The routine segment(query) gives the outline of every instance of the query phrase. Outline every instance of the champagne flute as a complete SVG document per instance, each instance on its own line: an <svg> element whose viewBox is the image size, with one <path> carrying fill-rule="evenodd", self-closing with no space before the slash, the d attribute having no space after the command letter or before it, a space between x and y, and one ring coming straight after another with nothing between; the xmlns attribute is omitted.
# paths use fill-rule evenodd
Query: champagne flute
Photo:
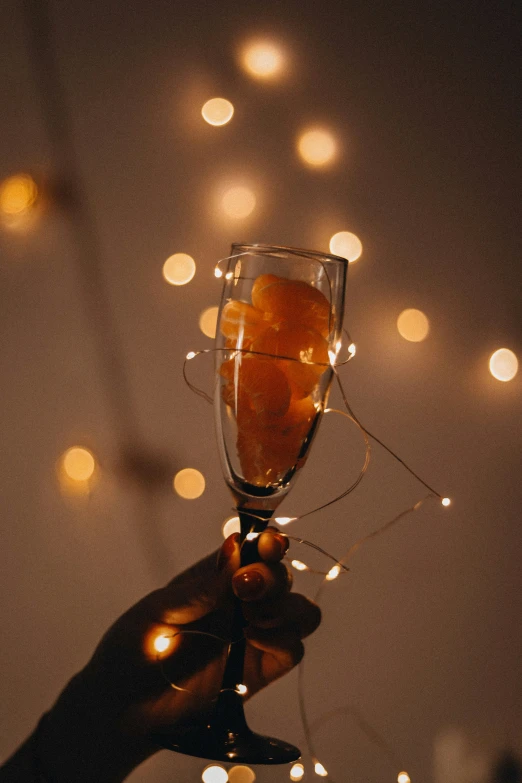
<svg viewBox="0 0 522 783"><path fill-rule="evenodd" d="M346 259L317 252L277 246L233 244L226 271L216 338L216 365L215 418L221 462L225 480L233 495L241 526L241 565L248 565L257 559L256 537L265 529L273 513L288 492L305 462L325 408L333 375L332 365L340 347L347 266ZM232 637L241 639L230 645L221 691L210 719L205 725L193 729L169 743L169 747L180 752L214 760L262 764L280 764L295 761L300 757L300 750L287 742L254 733L248 726L244 714L241 688L246 641L242 635L244 623L239 600L236 607Z"/></svg>

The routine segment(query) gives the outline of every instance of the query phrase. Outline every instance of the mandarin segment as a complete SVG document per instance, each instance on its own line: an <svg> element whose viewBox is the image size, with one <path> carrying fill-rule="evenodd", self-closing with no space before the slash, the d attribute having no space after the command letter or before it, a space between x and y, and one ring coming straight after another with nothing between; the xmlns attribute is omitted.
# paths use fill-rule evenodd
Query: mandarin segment
<svg viewBox="0 0 522 783"><path fill-rule="evenodd" d="M285 279L271 274L264 274L257 277L253 285L251 295L253 306L263 311L266 309L264 304L265 298L264 292L267 287L274 283L283 281Z"/></svg>
<svg viewBox="0 0 522 783"><path fill-rule="evenodd" d="M252 298L256 308L264 312L267 319L274 322L287 321L294 323L308 324L326 337L330 331L330 304L322 292L303 281L276 278L272 280L265 280L263 285L257 287L255 301L253 288ZM264 278L271 278L275 276L262 275L253 286Z"/></svg>
<svg viewBox="0 0 522 783"><path fill-rule="evenodd" d="M295 396L307 396L312 390L329 363L328 354L328 343L316 330L302 325L294 325L284 322L276 327L270 327L257 339L252 342L251 350L277 357L285 357L278 361L279 366L283 369L289 381L296 391Z"/></svg>
<svg viewBox="0 0 522 783"><path fill-rule="evenodd" d="M236 300L230 300L224 307L221 314L220 323L220 329L224 336L230 340L235 340L237 347L239 347L238 340L242 343L245 341L250 341L258 337L269 324L265 321L263 312L254 307L248 303Z"/></svg>

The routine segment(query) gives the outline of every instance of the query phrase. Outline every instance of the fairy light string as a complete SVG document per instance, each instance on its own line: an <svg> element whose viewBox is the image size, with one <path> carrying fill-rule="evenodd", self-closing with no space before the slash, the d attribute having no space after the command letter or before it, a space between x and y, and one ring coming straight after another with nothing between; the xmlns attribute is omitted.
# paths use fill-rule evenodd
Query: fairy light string
<svg viewBox="0 0 522 783"><path fill-rule="evenodd" d="M365 535L351 545L343 557L338 559L314 543L295 536L287 536L292 540L314 549L335 562L335 566L326 572L311 568L305 563L296 559L285 558L295 570L303 571L324 577L315 596L315 602L319 604L325 586L341 574L349 571L345 563L366 543L388 532L405 517L419 509L429 499L437 497L445 507L451 502L434 489L396 453L362 424L352 409L338 371L339 367L349 362L355 356L356 348L348 332L343 330L349 342L348 357L341 361L336 357L342 346L341 339L336 346L336 353L329 352L330 361L328 364L311 361L304 361L299 358L237 348L232 351L233 355L242 354L259 355L277 360L298 362L331 368L337 384L345 409L327 408L322 413L341 415L356 425L363 437L365 445L364 461L358 476L345 490L334 498L299 516L287 518L285 522L295 522L318 512L338 502L355 490L368 470L371 457L371 439L386 451L429 491L428 495L418 501L411 507L402 511L377 529ZM309 722L305 701L304 680L304 660L298 665L298 699L299 709L306 747L316 775L327 778L333 783L333 779L318 758L313 741L313 732ZM353 708L347 707L346 711L350 713L361 731L374 746L379 748L398 769L403 768L397 755L382 736L359 714ZM189 380L186 367L188 362L199 356L232 349L215 348L188 352L183 365L183 376L190 389L210 403L214 402L213 397L197 387ZM250 514L253 519L252 534L258 517L254 514ZM221 277L223 273L218 265L216 269L216 276Z"/></svg>

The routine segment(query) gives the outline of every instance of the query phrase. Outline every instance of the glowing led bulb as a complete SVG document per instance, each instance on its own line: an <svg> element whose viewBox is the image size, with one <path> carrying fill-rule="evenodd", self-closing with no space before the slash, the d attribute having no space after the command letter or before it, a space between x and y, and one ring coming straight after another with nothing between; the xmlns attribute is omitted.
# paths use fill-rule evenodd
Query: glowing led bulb
<svg viewBox="0 0 522 783"><path fill-rule="evenodd" d="M252 541L258 538L260 534L259 532L250 532L246 535L246 539L249 541Z"/></svg>
<svg viewBox="0 0 522 783"><path fill-rule="evenodd" d="M202 332L208 337L214 339L216 335L218 313L219 309L216 305L211 307L207 308L201 313L199 320L199 326Z"/></svg>
<svg viewBox="0 0 522 783"><path fill-rule="evenodd" d="M401 336L408 341L417 342L423 341L427 336L429 332L429 320L423 312L414 308L410 308L403 311L399 316L397 320L397 328Z"/></svg>
<svg viewBox="0 0 522 783"><path fill-rule="evenodd" d="M160 653L168 649L170 645L170 639L163 634L162 634L155 638L153 645L155 650Z"/></svg>
<svg viewBox="0 0 522 783"><path fill-rule="evenodd" d="M5 179L0 185L0 212L9 217L20 216L31 208L34 204L38 196L38 190L35 182L28 174L18 174Z"/></svg>
<svg viewBox="0 0 522 783"><path fill-rule="evenodd" d="M217 266L216 266L214 270L214 276L217 278L221 278L223 275L223 273L221 269Z"/></svg>
<svg viewBox="0 0 522 783"><path fill-rule="evenodd" d="M500 381L507 382L513 379L516 375L518 371L518 360L515 354L510 350L506 348L501 348L494 352L490 358L489 363L489 369L494 378Z"/></svg>
<svg viewBox="0 0 522 783"><path fill-rule="evenodd" d="M196 355L196 353L192 351L189 351L186 356L186 360L190 360L194 358Z"/></svg>
<svg viewBox="0 0 522 783"><path fill-rule="evenodd" d="M326 777L327 777L328 774L326 769L325 768L320 762L316 762L314 766L315 773L319 776Z"/></svg>
<svg viewBox="0 0 522 783"><path fill-rule="evenodd" d="M178 495L185 499L195 499L201 496L205 489L205 481L204 477L197 469L187 468L180 471L175 475L173 483L174 489Z"/></svg>
<svg viewBox="0 0 522 783"><path fill-rule="evenodd" d="M217 97L207 101L203 106L201 112L203 117L208 124L215 126L222 126L228 123L232 117L234 112L234 108L231 102L223 98Z"/></svg>
<svg viewBox="0 0 522 783"><path fill-rule="evenodd" d="M315 168L323 167L331 163L334 159L337 153L337 143L334 137L329 131L319 128L313 128L302 133L298 140L297 145L298 152L302 160L308 165Z"/></svg>
<svg viewBox="0 0 522 783"><path fill-rule="evenodd" d="M397 778L398 783L411 783L410 778L407 772L401 771L403 772L400 772Z"/></svg>
<svg viewBox="0 0 522 783"><path fill-rule="evenodd" d="M283 526L288 524L296 519L295 517L276 517L275 520L279 525L283 525Z"/></svg>
<svg viewBox="0 0 522 783"><path fill-rule="evenodd" d="M250 767L242 765L232 767L228 771L228 777L229 783L252 783L256 780L256 776L254 772Z"/></svg>
<svg viewBox="0 0 522 783"><path fill-rule="evenodd" d="M240 532L240 521L238 516L234 516L227 519L223 524L222 528L222 532L224 539L228 538L231 534Z"/></svg>
<svg viewBox="0 0 522 783"><path fill-rule="evenodd" d="M341 571L341 567L338 565L334 565L330 570L326 576L326 580L331 581L337 578L339 575Z"/></svg>
<svg viewBox="0 0 522 783"><path fill-rule="evenodd" d="M163 266L163 277L169 284L179 286L189 283L193 278L195 274L196 266L194 259L190 255L183 253L176 253L169 257L165 262Z"/></svg>
<svg viewBox="0 0 522 783"><path fill-rule="evenodd" d="M243 684L238 684L236 689L239 694L242 695L246 694L248 689L247 690L247 686Z"/></svg>
<svg viewBox="0 0 522 783"><path fill-rule="evenodd" d="M62 457L62 464L63 470L68 478L74 481L82 482L86 482L93 476L96 465L93 454L86 448L75 446L68 449Z"/></svg>
<svg viewBox="0 0 522 783"><path fill-rule="evenodd" d="M203 771L202 775L202 779L203 783L227 783L228 779L228 773L224 767L212 764L206 767Z"/></svg>
<svg viewBox="0 0 522 783"><path fill-rule="evenodd" d="M450 505L451 503L451 499L447 497L443 497L441 501L442 505L446 507Z"/></svg>
<svg viewBox="0 0 522 783"><path fill-rule="evenodd" d="M257 41L249 42L244 48L241 54L241 64L248 74L259 79L272 79L278 75L282 70L284 63L284 57L281 49L274 43L270 41Z"/></svg>
<svg viewBox="0 0 522 783"><path fill-rule="evenodd" d="M230 188L223 194L221 202L222 209L228 217L236 219L243 219L249 216L254 210L256 203L256 198L254 194L249 188L242 186L235 186Z"/></svg>
<svg viewBox="0 0 522 783"><path fill-rule="evenodd" d="M355 356L356 352L356 347L354 343L351 343L348 347L348 351L351 357Z"/></svg>
<svg viewBox="0 0 522 783"><path fill-rule="evenodd" d="M299 571L303 571L308 570L308 566L304 563L301 561L295 559L291 561L292 568L293 567Z"/></svg>
<svg viewBox="0 0 522 783"><path fill-rule="evenodd" d="M304 773L304 767L301 763L297 763L292 766L290 773L290 781L299 781L303 779Z"/></svg>
<svg viewBox="0 0 522 783"><path fill-rule="evenodd" d="M332 253L346 259L351 263L355 262L362 254L362 244L359 238L354 233L347 231L342 231L335 234L331 237L329 245L331 254Z"/></svg>

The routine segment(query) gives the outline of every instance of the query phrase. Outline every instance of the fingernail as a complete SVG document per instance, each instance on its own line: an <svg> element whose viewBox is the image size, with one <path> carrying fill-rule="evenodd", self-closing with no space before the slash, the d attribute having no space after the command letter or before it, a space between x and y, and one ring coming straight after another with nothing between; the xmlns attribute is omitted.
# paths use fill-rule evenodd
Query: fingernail
<svg viewBox="0 0 522 783"><path fill-rule="evenodd" d="M226 565L233 553L237 544L239 543L239 533L234 533L226 539L224 543L221 548L218 559L217 567L220 571L224 569Z"/></svg>
<svg viewBox="0 0 522 783"><path fill-rule="evenodd" d="M256 570L249 570L235 575L232 580L233 588L237 596L242 600L252 600L260 596L265 586L265 582L264 578L260 572Z"/></svg>
<svg viewBox="0 0 522 783"><path fill-rule="evenodd" d="M273 534L275 539L277 540L280 545L281 549L281 553L284 557L289 547L289 539L283 534L278 532Z"/></svg>

